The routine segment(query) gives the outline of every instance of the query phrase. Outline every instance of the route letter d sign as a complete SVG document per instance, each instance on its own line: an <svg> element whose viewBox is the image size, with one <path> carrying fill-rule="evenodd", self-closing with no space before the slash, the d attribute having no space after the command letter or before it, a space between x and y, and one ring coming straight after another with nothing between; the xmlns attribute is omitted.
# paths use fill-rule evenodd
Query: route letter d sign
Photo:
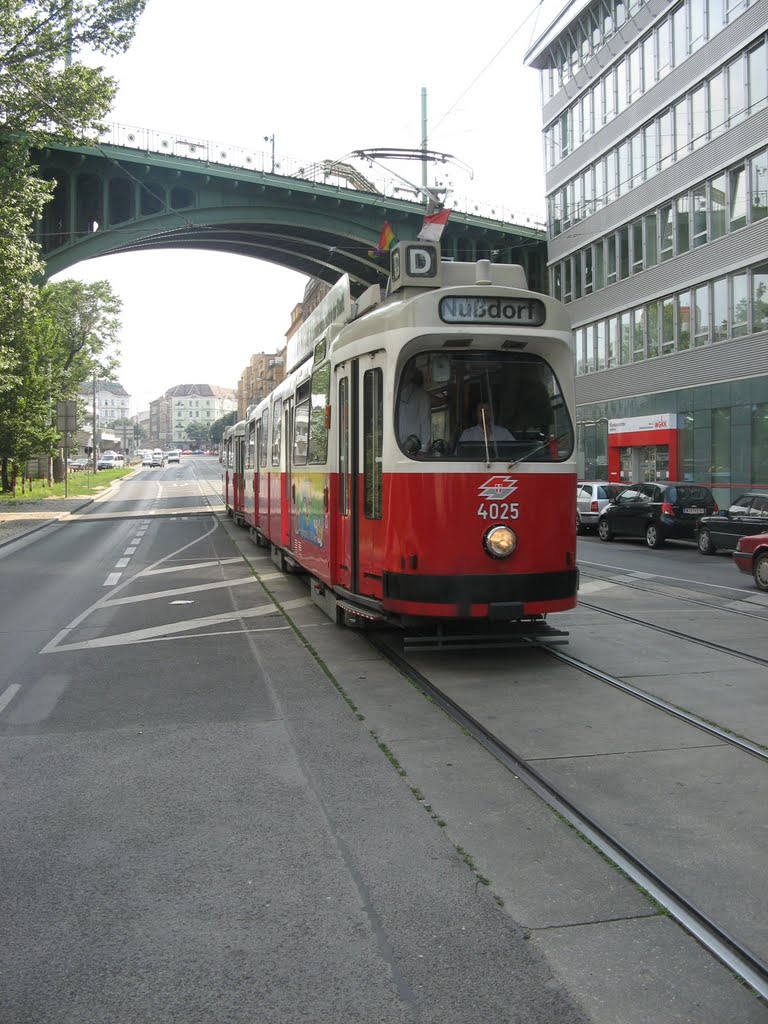
<svg viewBox="0 0 768 1024"><path fill-rule="evenodd" d="M393 248L391 263L391 290L395 291L403 287L441 287L441 257L439 244L427 242L400 242Z"/></svg>

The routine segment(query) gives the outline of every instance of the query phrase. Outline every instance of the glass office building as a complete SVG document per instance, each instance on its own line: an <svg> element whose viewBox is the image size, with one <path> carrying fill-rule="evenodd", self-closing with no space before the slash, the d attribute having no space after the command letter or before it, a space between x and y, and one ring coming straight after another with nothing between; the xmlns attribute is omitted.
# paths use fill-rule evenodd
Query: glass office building
<svg viewBox="0 0 768 1024"><path fill-rule="evenodd" d="M583 479L685 479L709 485L720 503L749 486L768 486L768 0L573 0L530 49L525 61L540 71L548 220L548 267L550 292L569 306L574 327L579 450Z"/></svg>

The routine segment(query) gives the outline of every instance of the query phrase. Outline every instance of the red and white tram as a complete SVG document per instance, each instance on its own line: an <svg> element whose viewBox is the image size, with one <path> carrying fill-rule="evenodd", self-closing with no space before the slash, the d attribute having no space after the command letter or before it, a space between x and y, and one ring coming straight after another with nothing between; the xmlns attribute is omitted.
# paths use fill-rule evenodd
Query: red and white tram
<svg viewBox="0 0 768 1024"><path fill-rule="evenodd" d="M222 467L222 495L229 514L240 526L245 524L244 505L245 496L244 475L244 444L246 421L243 420L226 429L223 435L220 459Z"/></svg>
<svg viewBox="0 0 768 1024"><path fill-rule="evenodd" d="M528 291L522 267L480 261L474 264L441 261L438 245L402 242L392 252L392 278L386 297L373 285L354 303L347 278L342 278L289 342L287 379L250 412L242 438L244 489L241 514L259 544L268 545L277 565L309 573L313 599L339 622L388 621L410 627L449 622L533 623L576 604L576 569L573 359L570 324L564 307L552 298ZM234 482L224 491L227 505L238 520L237 458L234 454Z"/></svg>

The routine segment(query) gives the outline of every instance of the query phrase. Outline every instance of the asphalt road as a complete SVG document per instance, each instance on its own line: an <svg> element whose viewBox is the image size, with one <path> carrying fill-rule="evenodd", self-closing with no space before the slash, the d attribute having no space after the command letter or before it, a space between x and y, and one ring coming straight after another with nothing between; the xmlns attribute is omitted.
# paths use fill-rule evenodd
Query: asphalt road
<svg viewBox="0 0 768 1024"><path fill-rule="evenodd" d="M340 1024L506 1021L524 1024L581 1024L587 1019L524 932L500 906L420 804L244 560L216 517L217 461L201 459L135 474L102 500L27 539L0 548L0 815L0 1021L4 1024L118 1024L330 1021ZM282 602L288 615L311 605L305 591Z"/></svg>

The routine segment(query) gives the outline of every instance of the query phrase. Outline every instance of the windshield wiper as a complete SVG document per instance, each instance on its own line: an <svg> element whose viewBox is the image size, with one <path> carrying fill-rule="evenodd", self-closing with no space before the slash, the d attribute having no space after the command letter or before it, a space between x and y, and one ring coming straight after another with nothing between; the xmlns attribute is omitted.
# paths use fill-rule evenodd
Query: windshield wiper
<svg viewBox="0 0 768 1024"><path fill-rule="evenodd" d="M572 432L570 429L553 438L550 438L535 447L519 458L509 463L508 468L509 469L535 454L549 447L553 442L556 443L565 438L571 436Z"/></svg>

